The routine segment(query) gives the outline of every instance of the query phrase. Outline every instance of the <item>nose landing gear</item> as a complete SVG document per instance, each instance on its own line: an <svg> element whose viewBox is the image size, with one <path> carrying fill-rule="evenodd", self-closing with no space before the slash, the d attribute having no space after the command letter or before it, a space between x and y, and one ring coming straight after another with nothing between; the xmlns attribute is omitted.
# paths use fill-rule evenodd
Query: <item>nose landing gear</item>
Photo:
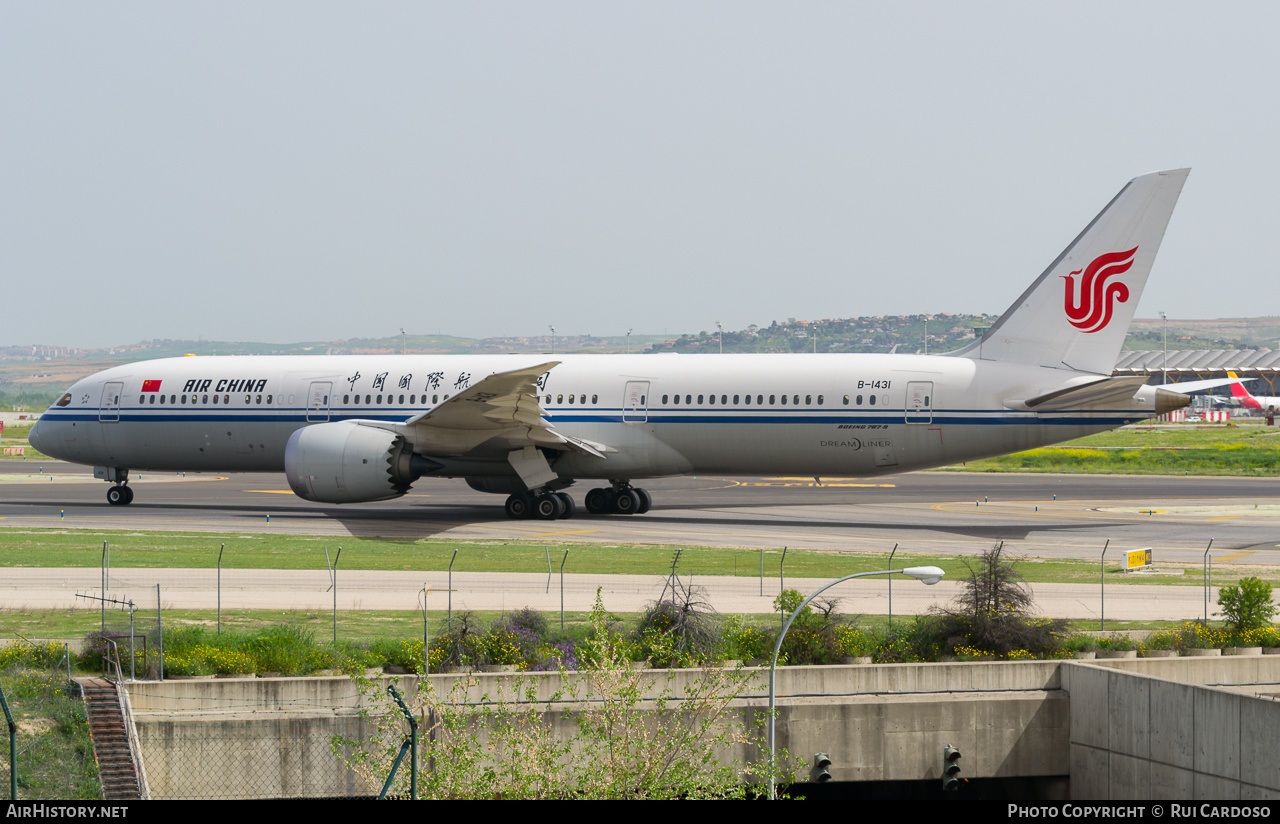
<svg viewBox="0 0 1280 824"><path fill-rule="evenodd" d="M134 495L132 490L127 486L128 480L128 469L116 467L103 467L99 466L94 468L94 476L99 479L108 481L114 484L107 492L107 500L110 505L128 505L133 501Z"/></svg>

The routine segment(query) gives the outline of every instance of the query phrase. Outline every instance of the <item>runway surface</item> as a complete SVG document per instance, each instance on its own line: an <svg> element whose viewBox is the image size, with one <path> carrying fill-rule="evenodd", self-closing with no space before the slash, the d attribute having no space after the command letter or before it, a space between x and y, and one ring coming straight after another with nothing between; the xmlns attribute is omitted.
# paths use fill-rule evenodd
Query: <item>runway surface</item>
<svg viewBox="0 0 1280 824"><path fill-rule="evenodd" d="M974 556L999 539L1020 556L1097 560L1106 541L1113 564L1125 550L1152 546L1157 564L1193 564L1195 576L1211 538L1215 565L1280 565L1280 480L1134 476L1026 475L924 472L873 479L691 477L645 482L655 508L644 516L591 516L581 509L582 487L571 489L581 508L572 520L511 522L502 511L503 497L475 492L460 481L424 480L399 501L337 507L306 502L290 493L281 475L143 474L130 481L137 494L133 505L113 507L105 502L106 483L94 480L89 469L53 462L0 461L0 528L310 534L561 543L700 545L756 548L803 547L839 552L888 551L898 544L899 564L908 552ZM443 572L378 573L344 569L339 575L338 609L419 610L424 587L431 610L458 609L560 608L559 576L455 573L452 595ZM335 602L326 572L223 571L223 608L328 610ZM99 593L98 570L8 569L0 579L0 605L20 609L91 605L75 594ZM162 583L164 607L213 608L218 598L212 570L118 570L113 571L109 592L155 606L155 583ZM1187 618L1203 614L1204 592L1197 587L1107 585L1106 614L1109 619ZM574 611L589 608L597 586L605 586L609 609L633 612L662 593L662 576L565 576L564 607ZM726 612L769 612L780 583L767 578L763 595L757 578L697 578L714 607ZM1096 618L1103 607L1098 585L1039 584L1034 589L1040 611L1056 617ZM899 578L893 583L895 613L920 613L955 596L955 581L929 587ZM888 582L870 579L841 585L842 612L884 614L888 607ZM824 582L787 578L787 586L811 592Z"/></svg>
<svg viewBox="0 0 1280 824"><path fill-rule="evenodd" d="M64 464L0 461L0 527L236 532L434 538L464 541L533 541L803 548L888 551L896 543L903 552L973 555L999 539L1014 545L1020 553L1041 557L1098 558L1107 539L1113 551L1153 546L1158 562L1199 563L1211 538L1216 561L1280 565L1280 480L1193 477L1036 475L919 472L873 479L793 478L678 478L644 482L654 498L654 510L642 516L591 516L582 509L583 485L568 490L579 500L578 516L564 521L508 520L502 511L503 496L475 492L458 480L420 480L410 494L396 501L338 506L308 503L290 493L282 475L142 475L130 481L136 495L133 505L113 507L105 502L106 483L94 480L89 469Z"/></svg>

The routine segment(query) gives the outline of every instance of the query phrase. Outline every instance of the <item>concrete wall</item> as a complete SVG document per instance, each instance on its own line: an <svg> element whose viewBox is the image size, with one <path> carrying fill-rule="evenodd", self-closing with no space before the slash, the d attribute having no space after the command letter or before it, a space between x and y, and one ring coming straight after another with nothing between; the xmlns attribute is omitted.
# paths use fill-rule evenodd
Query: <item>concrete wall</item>
<svg viewBox="0 0 1280 824"><path fill-rule="evenodd" d="M1065 775L1068 769L1068 705L1055 662L974 663L861 666L791 667L778 671L778 746L810 763L814 752L829 752L835 781L940 778L942 747L951 743L962 751L964 777ZM330 751L329 738L337 734L360 741L367 732L355 713L365 700L346 677L298 679L222 679L133 684L129 687L152 794L156 798L205 797L321 796L366 793L372 789L342 767ZM747 696L732 703L733 716L743 725L761 717L767 705L767 669L755 673ZM471 699L510 690L511 675L479 674L467 692ZM645 672L654 695L668 683L679 694L698 670ZM563 684L559 674L538 674L531 679L536 692L544 700ZM396 683L411 704L419 683L417 677L387 677L379 684ZM572 734L573 725L554 709L545 715L559 734ZM459 676L430 676L436 691L447 692ZM741 748L723 757L753 761L760 757L755 748Z"/></svg>
<svg viewBox="0 0 1280 824"><path fill-rule="evenodd" d="M1071 791L1073 799L1280 799L1280 763L1275 746L1280 739L1280 702L1250 694L1255 688L1271 692L1280 678L1280 656L1164 659L1063 664L1062 682L1070 697L1070 759Z"/></svg>

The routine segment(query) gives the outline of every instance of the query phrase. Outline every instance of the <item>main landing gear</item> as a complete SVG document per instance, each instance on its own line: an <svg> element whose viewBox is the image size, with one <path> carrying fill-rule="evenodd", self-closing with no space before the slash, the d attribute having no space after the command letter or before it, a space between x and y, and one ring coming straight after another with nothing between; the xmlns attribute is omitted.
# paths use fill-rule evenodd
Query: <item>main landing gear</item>
<svg viewBox="0 0 1280 824"><path fill-rule="evenodd" d="M528 493L519 493L509 496L505 504L505 511L509 518L516 519L531 518L545 520L565 519L573 517L576 511L575 501L566 493L538 490ZM593 514L643 514L651 508L652 498L646 490L631 487L628 482L616 482L612 487L592 489L586 496L585 503L587 511Z"/></svg>
<svg viewBox="0 0 1280 824"><path fill-rule="evenodd" d="M641 514L648 512L652 505L652 498L646 490L632 487L628 482L615 482L611 488L596 488L587 493L585 504L587 511L593 514L620 514L624 515Z"/></svg>
<svg viewBox="0 0 1280 824"><path fill-rule="evenodd" d="M113 486L108 490L106 495L108 503L112 505L127 505L133 502L134 496L133 490L126 485L126 482L120 482Z"/></svg>
<svg viewBox="0 0 1280 824"><path fill-rule="evenodd" d="M510 495L505 504L505 511L509 518L516 519L534 518L544 520L566 519L572 517L576 510L576 503L567 493L542 491Z"/></svg>

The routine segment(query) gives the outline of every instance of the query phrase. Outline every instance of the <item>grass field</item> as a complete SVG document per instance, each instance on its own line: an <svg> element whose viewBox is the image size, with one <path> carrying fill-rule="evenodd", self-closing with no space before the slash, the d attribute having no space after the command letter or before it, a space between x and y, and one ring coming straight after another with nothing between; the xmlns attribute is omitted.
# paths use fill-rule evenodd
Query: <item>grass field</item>
<svg viewBox="0 0 1280 824"><path fill-rule="evenodd" d="M216 568L220 548L225 544L221 565L226 569L326 570L326 548L332 560L341 546L340 569L443 571L450 567L459 572L515 572L559 574L562 560L566 574L624 574L666 576L670 571L675 549L665 546L493 542L489 543L400 538L324 538L311 536L148 532L0 530L0 567L99 567L104 542L109 543L111 568ZM889 568L889 554L788 549L785 561L786 578L827 578ZM760 576L762 552L758 549L691 546L683 547L677 572L685 576L731 576L752 578ZM1019 560L1021 573L1032 583L1090 583L1099 581L1099 564L1091 560L1023 558ZM1200 585L1200 565L1185 565L1186 575L1118 576L1121 567L1110 563L1107 568L1119 585ZM942 567L951 580L966 573L964 557L898 553L893 557L894 568L931 565ZM1228 583L1247 575L1270 577L1277 571L1243 564L1215 568L1215 584ZM782 548L763 551L764 576L777 579L782 558ZM1177 570L1179 565L1160 565Z"/></svg>
<svg viewBox="0 0 1280 824"><path fill-rule="evenodd" d="M1251 423L1236 425L1211 425L1136 426L1090 436L1063 444L949 467L942 471L1107 474L1280 476L1280 428Z"/></svg>

